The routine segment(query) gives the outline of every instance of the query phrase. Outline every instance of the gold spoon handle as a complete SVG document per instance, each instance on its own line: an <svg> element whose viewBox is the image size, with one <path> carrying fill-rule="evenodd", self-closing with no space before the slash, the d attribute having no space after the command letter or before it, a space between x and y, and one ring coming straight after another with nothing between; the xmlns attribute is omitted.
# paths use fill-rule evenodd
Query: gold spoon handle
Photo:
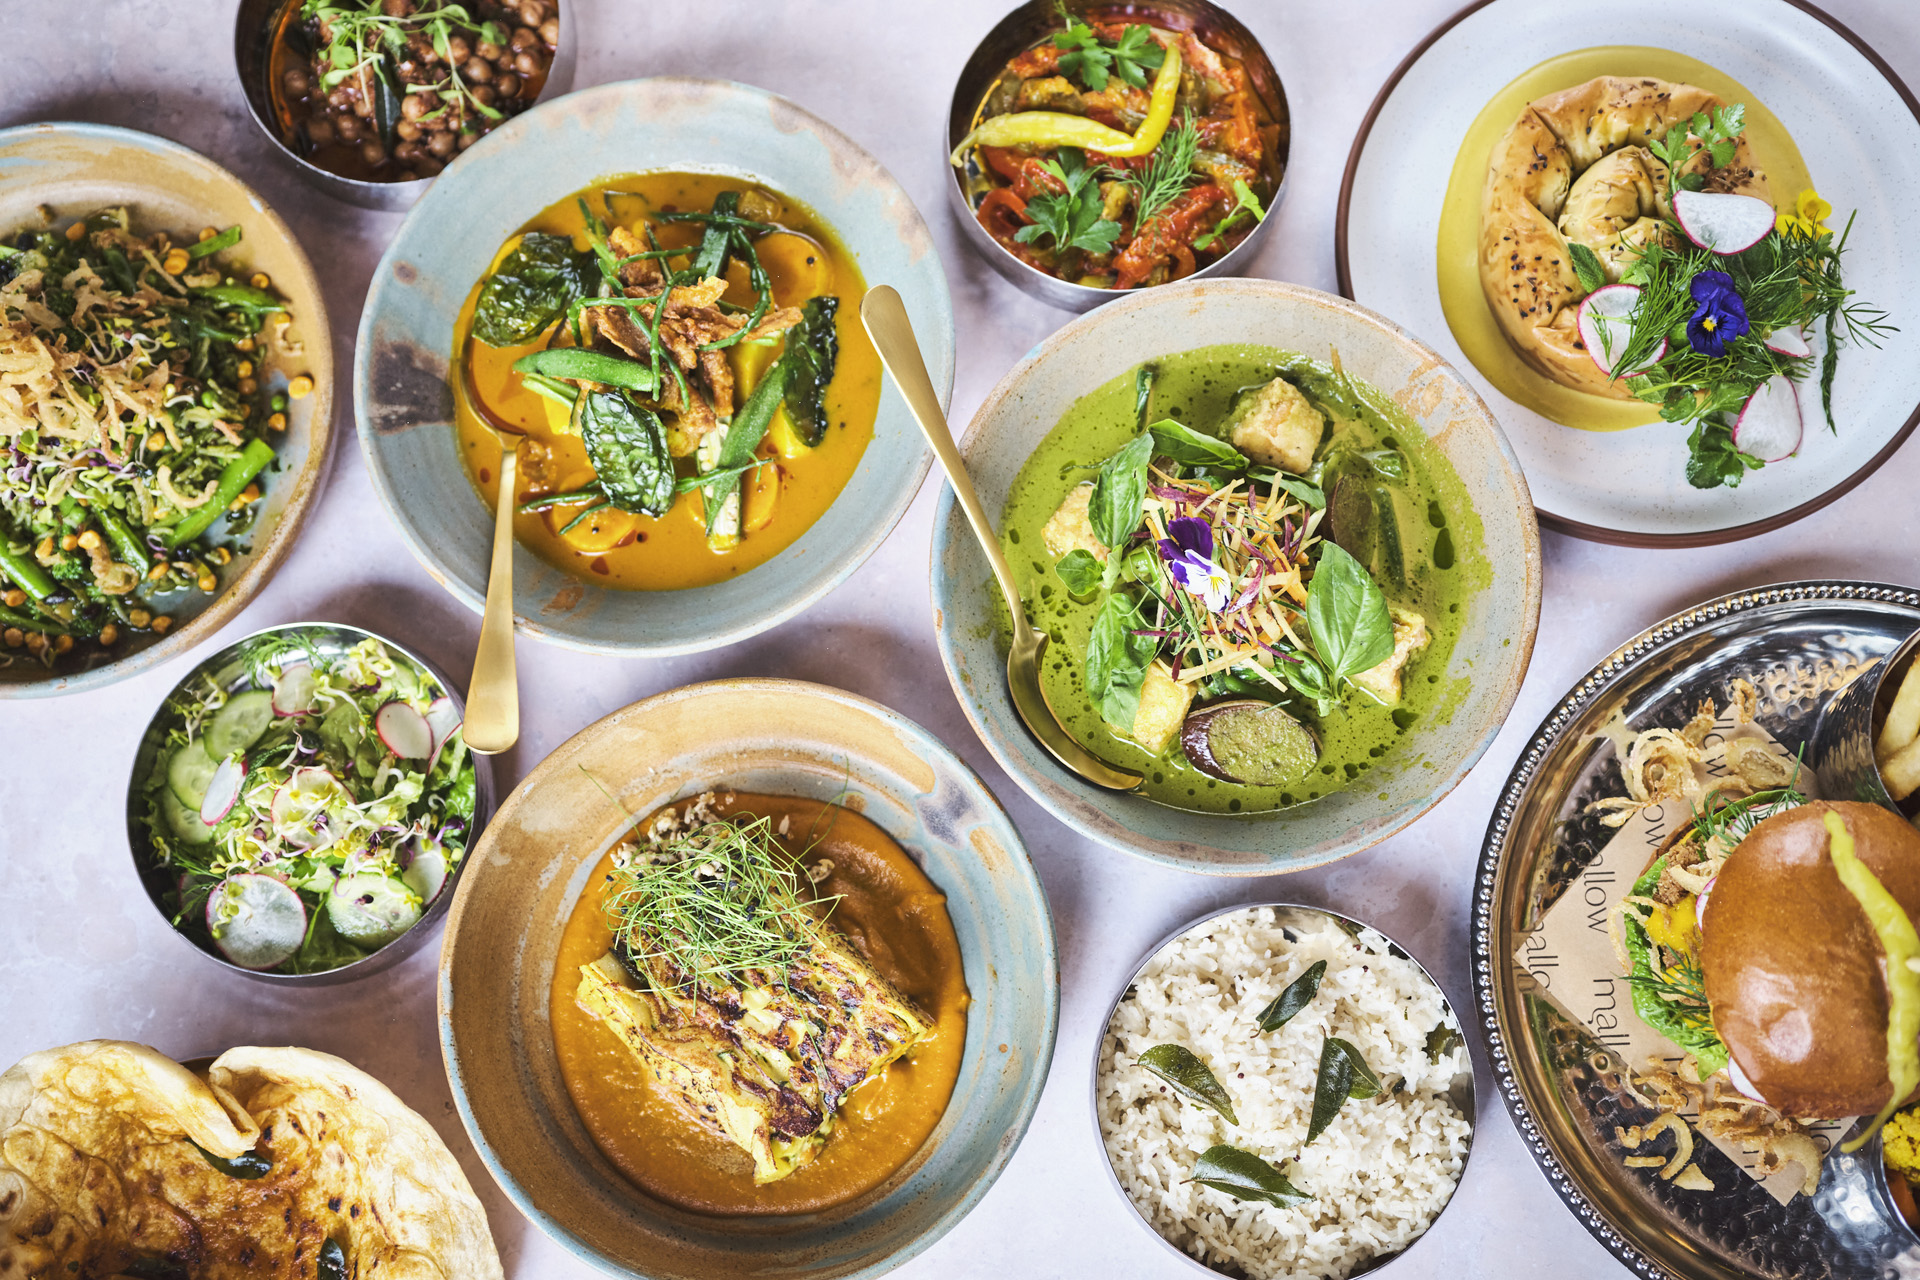
<svg viewBox="0 0 1920 1280"><path fill-rule="evenodd" d="M514 544L513 517L516 491L517 455L519 436L503 442L491 566L481 632L468 695L463 733L468 748L479 754L497 754L512 747L520 733L516 659L514 647L512 561Z"/></svg>
<svg viewBox="0 0 1920 1280"><path fill-rule="evenodd" d="M941 407L901 297L893 287L882 284L867 291L861 306L861 318L886 368L895 380L922 430L932 446L986 556L1009 607L1017 634L1029 630L1016 580L1002 552L996 533L980 504L961 455Z"/></svg>

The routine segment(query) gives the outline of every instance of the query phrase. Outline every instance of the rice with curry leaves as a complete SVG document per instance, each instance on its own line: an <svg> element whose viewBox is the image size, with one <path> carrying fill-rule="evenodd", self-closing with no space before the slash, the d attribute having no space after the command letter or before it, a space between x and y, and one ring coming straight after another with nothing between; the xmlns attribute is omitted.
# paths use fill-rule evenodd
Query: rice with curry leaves
<svg viewBox="0 0 1920 1280"><path fill-rule="evenodd" d="M1469 1062L1441 993L1414 962L1393 953L1386 938L1367 928L1352 936L1329 917L1257 907L1214 918L1168 944L1142 970L1106 1028L1097 1084L1097 1112L1106 1149L1123 1189L1150 1225L1175 1245L1216 1270L1257 1279L1346 1277L1373 1258L1402 1251L1423 1233L1446 1205L1462 1172L1471 1128L1445 1092ZM1288 1209L1242 1200L1189 1181L1200 1154L1223 1142L1275 1163L1310 1201ZM1306 1146L1322 1044L1330 1035L1356 1046L1384 1087L1376 1098L1347 1101L1326 1130ZM1147 1048L1168 1043L1183 1045L1205 1062L1230 1095L1237 1126L1213 1110L1183 1101L1136 1061ZM1257 1015L1319 959L1328 967L1312 1002L1275 1033L1260 1032Z"/></svg>

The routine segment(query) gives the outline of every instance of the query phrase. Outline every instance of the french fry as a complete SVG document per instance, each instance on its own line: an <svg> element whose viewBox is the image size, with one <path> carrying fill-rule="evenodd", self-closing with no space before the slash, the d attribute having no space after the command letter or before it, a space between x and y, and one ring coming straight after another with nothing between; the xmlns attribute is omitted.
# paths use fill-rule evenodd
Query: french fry
<svg viewBox="0 0 1920 1280"><path fill-rule="evenodd" d="M1883 762L1920 738L1920 661L1909 662L1905 676L1890 707L1875 746L1876 759Z"/></svg>
<svg viewBox="0 0 1920 1280"><path fill-rule="evenodd" d="M1905 746L1881 763L1881 774L1890 795L1897 802L1903 801L1920 788L1920 740Z"/></svg>

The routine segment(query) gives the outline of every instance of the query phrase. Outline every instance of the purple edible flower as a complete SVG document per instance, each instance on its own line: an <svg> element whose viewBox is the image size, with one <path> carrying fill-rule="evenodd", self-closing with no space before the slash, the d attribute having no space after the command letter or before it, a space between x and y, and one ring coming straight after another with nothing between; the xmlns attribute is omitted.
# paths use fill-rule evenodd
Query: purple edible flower
<svg viewBox="0 0 1920 1280"><path fill-rule="evenodd" d="M1689 343L1694 351L1714 358L1725 354L1727 344L1748 332L1750 325L1743 302L1730 275L1722 271L1703 271L1696 274L1690 283L1690 294L1698 306L1685 325Z"/></svg>
<svg viewBox="0 0 1920 1280"><path fill-rule="evenodd" d="M1210 612L1218 613L1226 607L1233 580L1213 561L1214 541L1212 527L1203 519L1182 516L1169 521L1167 527L1169 537L1158 541L1158 549L1176 583L1191 595L1200 598Z"/></svg>

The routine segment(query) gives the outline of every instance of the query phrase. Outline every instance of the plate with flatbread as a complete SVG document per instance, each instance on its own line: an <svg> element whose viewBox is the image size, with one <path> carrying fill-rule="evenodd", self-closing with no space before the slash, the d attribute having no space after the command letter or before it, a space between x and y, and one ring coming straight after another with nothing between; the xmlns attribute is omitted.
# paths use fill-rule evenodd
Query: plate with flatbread
<svg viewBox="0 0 1920 1280"><path fill-rule="evenodd" d="M1518 0L1480 0L1445 21L1407 56L1374 100L1351 150L1340 193L1335 248L1341 291L1411 329L1460 370L1498 416L1520 458L1542 524L1581 537L1630 546L1691 546L1731 541L1784 526L1840 498L1887 460L1920 422L1920 322L1907 303L1920 287L1920 262L1906 248L1909 211L1920 206L1920 105L1884 58L1848 28L1803 0L1704 0L1684 6L1625 0L1605 13ZM1808 301L1805 324L1767 300L1773 283L1831 269L1840 291L1831 329ZM1614 342L1609 325L1645 333L1650 350Z"/></svg>

